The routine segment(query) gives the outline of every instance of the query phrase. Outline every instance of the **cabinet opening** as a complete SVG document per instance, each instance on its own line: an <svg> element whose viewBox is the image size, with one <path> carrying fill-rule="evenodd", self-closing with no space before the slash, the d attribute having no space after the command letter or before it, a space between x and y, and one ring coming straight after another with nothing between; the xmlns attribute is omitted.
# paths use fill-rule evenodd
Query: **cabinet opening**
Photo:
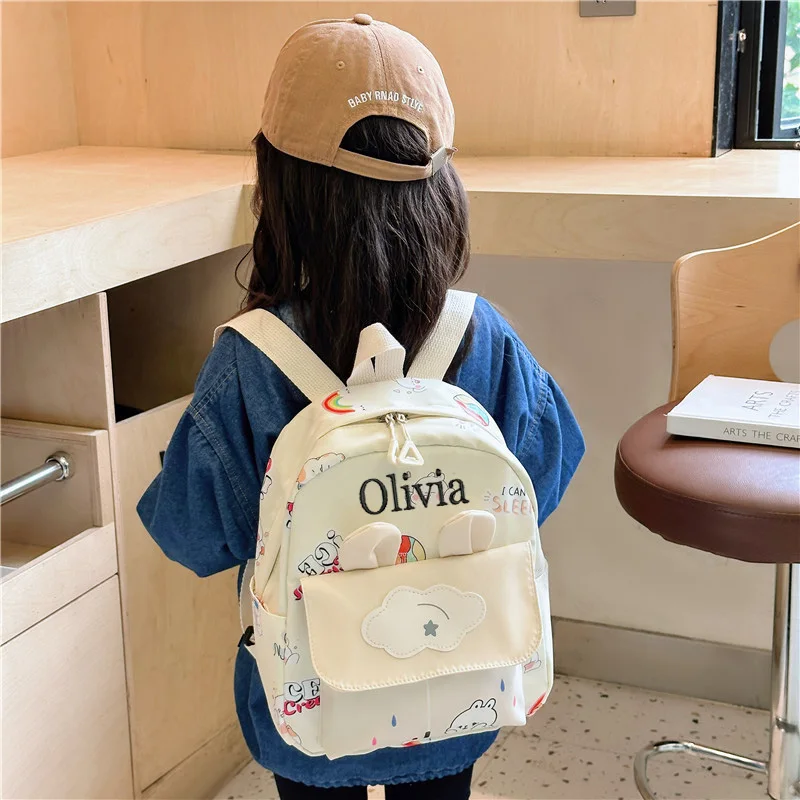
<svg viewBox="0 0 800 800"><path fill-rule="evenodd" d="M211 348L214 329L239 311L244 294L235 277L236 266L248 252L248 247L241 247L168 270L110 290L107 294L116 421L119 422L192 393L197 376ZM240 269L241 278L247 278L247 262Z"/></svg>
<svg viewBox="0 0 800 800"><path fill-rule="evenodd" d="M110 457L107 431L16 420L3 419L0 440L1 466L4 500L0 514L0 578L4 578L57 547L93 528L98 528L113 522ZM44 470L54 468L49 461L56 454L61 464L59 476L68 476L61 480L44 479ZM24 489L19 479L28 475ZM19 491L12 493L8 492L11 486Z"/></svg>

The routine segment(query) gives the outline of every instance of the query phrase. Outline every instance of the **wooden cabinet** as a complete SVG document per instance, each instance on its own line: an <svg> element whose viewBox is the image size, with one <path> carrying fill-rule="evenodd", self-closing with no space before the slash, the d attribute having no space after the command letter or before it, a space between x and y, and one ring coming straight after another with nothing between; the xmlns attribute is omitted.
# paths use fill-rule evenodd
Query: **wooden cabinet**
<svg viewBox="0 0 800 800"><path fill-rule="evenodd" d="M109 411L112 406L105 295L98 295L3 325L1 464L3 483L42 465L49 456L60 451L70 455L71 476L66 480L48 484L1 507L0 564L2 711L2 796L12 798L72 798L105 800L133 797L133 791L113 501Z"/></svg>
<svg viewBox="0 0 800 800"><path fill-rule="evenodd" d="M133 793L115 537L113 517L108 431L18 421L2 420L2 475L4 481L40 465L57 450L69 453L73 475L67 480L49 484L3 507L0 596L2 611L0 659L2 679L2 796L12 798L78 798L84 800L131 797Z"/></svg>
<svg viewBox="0 0 800 800"><path fill-rule="evenodd" d="M5 798L103 798L209 798L249 757L235 715L232 680L239 629L235 571L204 580L166 558L144 529L135 510L140 496L161 468L161 456L187 404L194 379L210 347L214 326L235 313L240 292L231 278L239 253L187 265L114 291L111 304L102 293L2 324L1 466L3 483L39 466L56 451L68 452L74 467L71 478L44 486L2 507L0 657L2 661L2 793ZM186 280L195 288L183 293Z"/></svg>
<svg viewBox="0 0 800 800"><path fill-rule="evenodd" d="M0 650L3 707L2 718L3 760L1 796L18 800L33 798L104 800L132 797L129 738L118 579L114 576L4 644Z"/></svg>
<svg viewBox="0 0 800 800"><path fill-rule="evenodd" d="M138 784L144 790L209 743L220 733L232 727L241 740L232 699L233 663L240 629L236 596L236 575L235 570L202 580L182 566L167 559L143 527L136 512L136 503L160 469L160 458L190 398L184 398L140 414L116 425L120 514L120 571L125 619L134 767ZM221 783L246 755L241 745L224 759L217 752L215 762L204 766L210 783Z"/></svg>
<svg viewBox="0 0 800 800"><path fill-rule="evenodd" d="M236 719L233 692L233 665L240 632L235 570L202 580L182 566L167 559L143 527L136 510L139 499L161 469L161 457L189 400L197 375L211 347L214 327L235 314L242 296L233 276L242 251L233 251L173 268L108 292L111 361L115 401L121 419L113 426L117 496L117 522L135 786L146 797L198 797L213 793L249 756Z"/></svg>

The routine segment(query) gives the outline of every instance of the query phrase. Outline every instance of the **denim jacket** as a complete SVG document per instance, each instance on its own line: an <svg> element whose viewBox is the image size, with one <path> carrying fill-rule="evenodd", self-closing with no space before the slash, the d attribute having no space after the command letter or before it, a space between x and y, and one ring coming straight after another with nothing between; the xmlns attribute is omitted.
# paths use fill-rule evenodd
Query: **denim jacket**
<svg viewBox="0 0 800 800"><path fill-rule="evenodd" d="M271 450L281 430L308 402L260 351L234 331L225 331L208 357L197 380L193 400L180 421L164 456L163 469L143 496L137 509L145 526L167 556L205 577L241 565L255 555L261 481ZM555 510L584 453L584 438L563 394L548 373L540 367L506 321L484 300L478 297L474 313L472 346L454 381L477 400L495 417L509 447L530 474L538 502L540 524ZM370 754L333 760L308 756L284 743L273 726L255 660L241 646L236 659L234 689L237 712L246 741L257 763L292 781L324 787L422 781L460 772L475 762L493 742L497 733L476 734L413 748L381 749ZM279 309L279 316L294 328L289 309ZM235 647L239 632L231 630L231 647Z"/></svg>

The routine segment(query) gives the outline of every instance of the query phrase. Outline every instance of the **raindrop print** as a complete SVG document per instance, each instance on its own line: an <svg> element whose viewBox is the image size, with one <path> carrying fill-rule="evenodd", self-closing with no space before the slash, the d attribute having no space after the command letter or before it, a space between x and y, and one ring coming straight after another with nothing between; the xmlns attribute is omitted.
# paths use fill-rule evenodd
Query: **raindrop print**
<svg viewBox="0 0 800 800"><path fill-rule="evenodd" d="M391 721L392 727L396 727L397 725L397 720L395 715L394 714Z"/></svg>
<svg viewBox="0 0 800 800"><path fill-rule="evenodd" d="M505 684L504 679L501 679L500 687L500 691L503 692L505 691Z"/></svg>

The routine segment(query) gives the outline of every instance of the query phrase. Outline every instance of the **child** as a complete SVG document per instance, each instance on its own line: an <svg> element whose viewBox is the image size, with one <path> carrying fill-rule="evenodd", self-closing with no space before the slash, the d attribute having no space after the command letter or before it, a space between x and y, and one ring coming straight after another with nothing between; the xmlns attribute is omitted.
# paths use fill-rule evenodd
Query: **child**
<svg viewBox="0 0 800 800"><path fill-rule="evenodd" d="M254 204L257 220L246 308L267 308L295 330L343 381L351 371L361 328L381 321L406 348L409 365L431 331L443 307L446 293L465 273L469 256L467 199L451 160L455 114L439 66L431 54L410 35L361 13L351 20L317 22L296 31L280 53L266 94L261 130L254 141L258 173ZM140 518L166 554L204 577L242 564L255 555L259 491L272 446L281 430L308 402L264 355L235 331L226 330L209 356L197 381L194 398L180 422L165 455L163 469L139 503ZM470 326L446 378L476 398L496 419L509 446L530 474L537 494L540 523L556 508L585 450L581 434L561 390L533 358L511 328L487 302L478 298ZM495 732L332 760L310 757L285 743L274 727L255 660L240 646L235 673L236 706L245 738L257 762L274 772L281 798L367 798L367 784L385 784L387 798L457 800L468 797L473 764L495 740Z"/></svg>

